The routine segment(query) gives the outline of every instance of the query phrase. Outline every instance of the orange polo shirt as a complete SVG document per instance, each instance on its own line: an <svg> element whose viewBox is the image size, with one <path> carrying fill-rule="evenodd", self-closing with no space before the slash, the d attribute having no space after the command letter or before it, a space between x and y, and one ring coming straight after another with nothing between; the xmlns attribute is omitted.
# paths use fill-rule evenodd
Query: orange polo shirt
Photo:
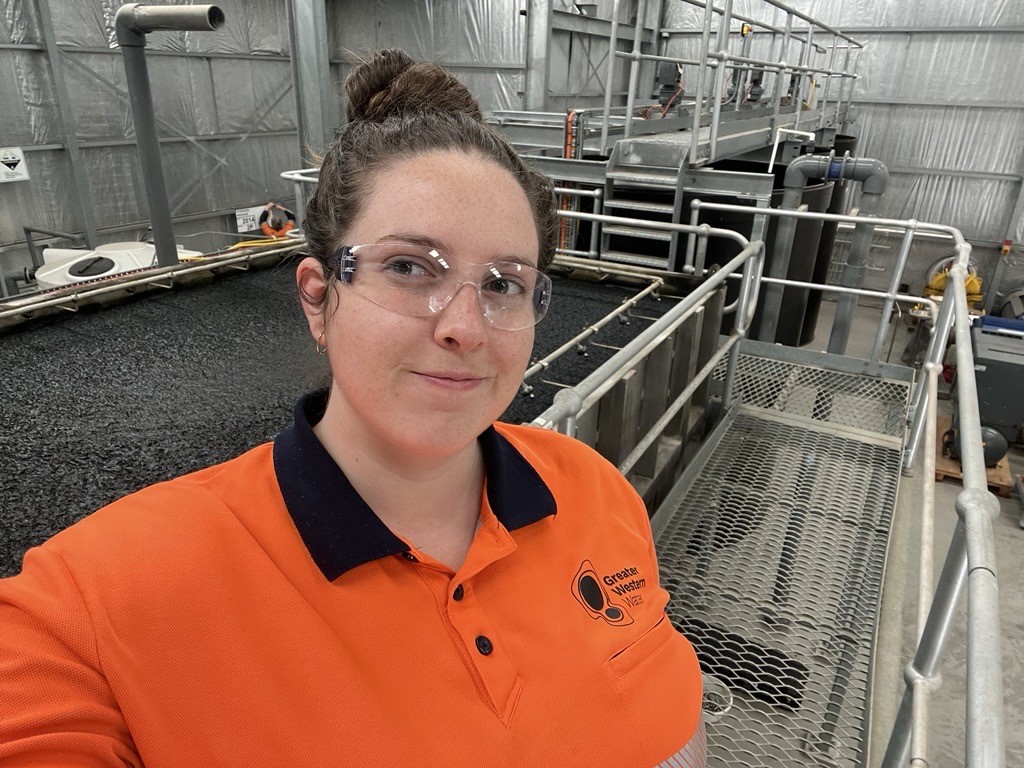
<svg viewBox="0 0 1024 768"><path fill-rule="evenodd" d="M458 573L391 533L358 495L311 431L326 402L318 394L300 400L293 428L234 460L133 494L95 513L26 554L22 574L0 581L0 766L76 765L219 766L704 766L700 673L694 651L667 619L646 512L627 480L579 441L532 428L497 425L480 436L487 474L480 528Z"/></svg>

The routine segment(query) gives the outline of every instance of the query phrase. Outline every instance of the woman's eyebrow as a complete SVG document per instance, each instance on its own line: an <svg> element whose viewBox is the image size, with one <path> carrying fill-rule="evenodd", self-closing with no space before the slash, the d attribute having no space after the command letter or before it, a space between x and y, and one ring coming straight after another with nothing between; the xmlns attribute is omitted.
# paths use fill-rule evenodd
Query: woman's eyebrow
<svg viewBox="0 0 1024 768"><path fill-rule="evenodd" d="M404 232L394 232L381 237L375 242L399 241L435 249L451 256L452 250L442 241L427 235ZM511 263L536 268L536 264L528 258L516 255L505 255L497 258L487 263Z"/></svg>
<svg viewBox="0 0 1024 768"><path fill-rule="evenodd" d="M399 241L431 248L448 253L452 252L442 241L426 235L411 233L396 232L398 233L390 233L379 238L376 242Z"/></svg>

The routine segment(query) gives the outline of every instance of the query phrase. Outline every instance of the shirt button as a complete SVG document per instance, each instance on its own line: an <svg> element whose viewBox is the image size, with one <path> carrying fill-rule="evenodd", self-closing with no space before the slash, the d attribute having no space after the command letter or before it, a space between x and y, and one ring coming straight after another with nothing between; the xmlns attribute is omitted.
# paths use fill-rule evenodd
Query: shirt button
<svg viewBox="0 0 1024 768"><path fill-rule="evenodd" d="M490 655L493 650L493 643L485 636L482 635L477 637L475 641L478 651L483 655Z"/></svg>
<svg viewBox="0 0 1024 768"><path fill-rule="evenodd" d="M462 601L464 594L464 590L462 584L458 584L454 590L452 596L455 601Z"/></svg>

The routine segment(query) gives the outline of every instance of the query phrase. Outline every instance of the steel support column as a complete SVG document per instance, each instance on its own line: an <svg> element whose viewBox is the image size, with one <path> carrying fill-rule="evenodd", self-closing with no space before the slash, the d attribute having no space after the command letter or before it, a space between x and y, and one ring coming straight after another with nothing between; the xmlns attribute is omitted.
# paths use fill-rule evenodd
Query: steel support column
<svg viewBox="0 0 1024 768"><path fill-rule="evenodd" d="M65 143L64 147L67 153L72 183L70 191L74 204L81 216L86 245L91 249L97 246L95 214L85 183L75 121L73 116L66 84L60 50L58 49L48 0L37 0L41 31L43 35L44 47L52 76L57 106L57 117L64 135Z"/></svg>
<svg viewBox="0 0 1024 768"><path fill-rule="evenodd" d="M332 93L327 40L327 18L325 0L287 0L291 45L291 63L296 99L296 116L299 135L299 156L304 164L313 162L308 151L320 152L327 147L340 120L332 107L336 99Z"/></svg>
<svg viewBox="0 0 1024 768"><path fill-rule="evenodd" d="M546 111L549 86L549 64L551 56L552 0L529 0L527 14L527 47L524 95L524 110Z"/></svg>

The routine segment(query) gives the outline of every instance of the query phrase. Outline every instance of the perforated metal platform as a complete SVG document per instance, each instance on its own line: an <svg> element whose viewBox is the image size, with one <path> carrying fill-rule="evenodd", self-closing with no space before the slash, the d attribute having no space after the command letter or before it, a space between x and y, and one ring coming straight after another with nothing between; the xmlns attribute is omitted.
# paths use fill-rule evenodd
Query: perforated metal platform
<svg viewBox="0 0 1024 768"><path fill-rule="evenodd" d="M900 475L901 447L910 381L833 370L826 367L743 354L738 373L737 392L743 403L716 429L654 519L663 584L672 596L668 614L696 647L704 671L709 766L862 766L868 729L869 675L887 543ZM803 358L827 361L835 356L800 354Z"/></svg>

